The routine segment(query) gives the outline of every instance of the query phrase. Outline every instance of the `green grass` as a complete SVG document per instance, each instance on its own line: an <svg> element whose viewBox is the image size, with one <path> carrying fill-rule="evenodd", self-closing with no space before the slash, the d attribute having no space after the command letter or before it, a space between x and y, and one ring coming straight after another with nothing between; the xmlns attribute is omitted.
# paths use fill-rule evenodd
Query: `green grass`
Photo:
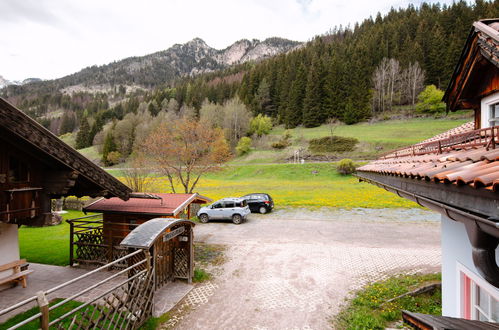
<svg viewBox="0 0 499 330"><path fill-rule="evenodd" d="M0 325L0 330L7 329L28 318L40 312L38 307L34 307L29 310L22 313L16 315L9 319L5 322ZM69 301L69 302L57 308L50 312L50 318L53 320L62 315L83 304L83 303L75 301ZM36 319L21 327L20 329L27 330L35 330L39 329L40 324L39 319ZM71 322L71 317L60 323L65 328L69 326ZM55 299L50 302L50 305L53 305L63 300L64 299Z"/></svg>
<svg viewBox="0 0 499 330"><path fill-rule="evenodd" d="M83 212L75 211L69 211L63 215L63 221L60 225L44 227L32 227L22 226L19 230L19 241L21 258L25 258L30 262L65 266L69 264L69 239L70 225L64 220L72 219L84 216Z"/></svg>
<svg viewBox="0 0 499 330"><path fill-rule="evenodd" d="M319 163L315 164L285 164L263 165L228 166L222 171L203 176L195 190L201 194L216 200L225 197L236 197L255 192L267 192L273 197L276 207L336 207L349 209L354 208L393 208L418 207L415 203L397 196L384 190L369 184L361 183L353 176L342 176L337 173L333 164L327 163ZM166 178L160 178L152 189L152 192L169 192L169 187Z"/></svg>
<svg viewBox="0 0 499 330"><path fill-rule="evenodd" d="M203 269L197 268L194 271L193 282L195 283L199 283L207 281L211 279L212 277L212 275Z"/></svg>
<svg viewBox="0 0 499 330"><path fill-rule="evenodd" d="M90 147L77 150L83 155L89 159L93 161L97 161L101 159L102 157L102 155L98 153L97 147L96 146L92 146Z"/></svg>
<svg viewBox="0 0 499 330"><path fill-rule="evenodd" d="M401 310L408 310L414 312L436 315L441 315L441 290L438 289L433 292L423 294L415 296L406 296L387 303L385 301L429 284L440 282L441 278L440 274L427 274L425 275L397 276L384 281L374 283L357 292L354 297L342 310L333 321L334 328L341 329L383 329L392 323L402 319L401 314Z"/></svg>
<svg viewBox="0 0 499 330"><path fill-rule="evenodd" d="M40 312L38 307L34 307L29 310L16 315L0 325L0 330L7 329ZM61 306L56 308L50 312L50 320L54 320L59 317L82 305L84 303L72 300L71 300ZM158 318L151 318L145 322L141 329L148 329L152 330L157 328L162 323L168 321L169 317L168 313ZM36 319L19 328L23 330L38 330L40 325L39 319ZM66 329L71 325L72 320L72 316L71 316L56 324L61 328ZM51 301L49 305L51 306L63 300L64 299L56 298ZM124 321L123 317L119 315L119 318L115 318L114 321ZM89 305L88 309L91 316L94 307ZM81 320L81 310L75 314L78 315L77 319ZM101 325L105 328L109 325L109 321L108 321ZM97 318L99 314L97 312L93 319Z"/></svg>
<svg viewBox="0 0 499 330"><path fill-rule="evenodd" d="M472 120L465 115L461 114L458 116L454 115L440 119L430 118L416 118L401 120L390 120L371 123L366 122L353 125L340 125L335 128L334 134L339 136L356 138L360 141L354 151L332 154L339 158L372 159L391 150L416 143ZM230 163L237 164L246 164L282 162L287 158L292 157L294 149L302 148L308 151L308 140L327 136L331 134L329 125L313 128L298 127L290 130L292 145L285 150L272 150L270 146L254 149L247 155L235 159ZM283 126L273 128L269 135L269 140L276 141L286 132Z"/></svg>

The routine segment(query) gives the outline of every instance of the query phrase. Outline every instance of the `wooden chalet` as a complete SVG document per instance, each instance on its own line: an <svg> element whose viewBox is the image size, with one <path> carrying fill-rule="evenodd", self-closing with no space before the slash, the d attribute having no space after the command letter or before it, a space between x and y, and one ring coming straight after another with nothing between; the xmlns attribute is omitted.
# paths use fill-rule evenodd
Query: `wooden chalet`
<svg viewBox="0 0 499 330"><path fill-rule="evenodd" d="M452 329L482 329L497 328L485 323L469 323L458 319L499 322L499 269L498 265L499 223L499 115L499 18L474 23L462 53L444 97L449 110L470 109L474 111L474 121L412 146L394 151L358 169L356 174L360 180L371 183L438 212L442 215L442 318L433 317L407 312L403 315L406 322L417 329L441 329L443 324L452 324Z"/></svg>
<svg viewBox="0 0 499 330"><path fill-rule="evenodd" d="M65 196L114 197L127 200L131 192L129 188L76 151L14 106L0 97L0 265L13 262L19 259L19 251L17 230L20 225L43 225L51 220L51 200ZM0 266L0 278L5 273Z"/></svg>

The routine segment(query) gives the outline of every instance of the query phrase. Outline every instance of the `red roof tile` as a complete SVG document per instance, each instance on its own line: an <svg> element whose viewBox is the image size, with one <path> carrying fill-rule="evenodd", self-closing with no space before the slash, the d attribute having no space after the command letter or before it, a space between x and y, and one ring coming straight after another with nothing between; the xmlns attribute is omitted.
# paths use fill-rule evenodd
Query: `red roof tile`
<svg viewBox="0 0 499 330"><path fill-rule="evenodd" d="M197 194L180 194L158 193L150 195L161 197L159 199L143 198L131 198L127 201L124 201L118 198L101 199L85 207L83 211L90 212L101 212L99 213L113 212L139 214L170 215L174 216L184 209L189 203L197 200L207 202L212 200Z"/></svg>
<svg viewBox="0 0 499 330"><path fill-rule="evenodd" d="M477 189L485 189L492 192L499 192L499 141L496 148L490 143L492 134L491 129L485 130L470 130L472 124L468 123L457 128L438 135L434 138L407 148L401 149L377 160L371 162L357 169L360 172L373 172L385 175L399 176L445 184L468 185ZM497 142L499 127L494 127L494 135ZM437 137L445 137L438 140Z"/></svg>

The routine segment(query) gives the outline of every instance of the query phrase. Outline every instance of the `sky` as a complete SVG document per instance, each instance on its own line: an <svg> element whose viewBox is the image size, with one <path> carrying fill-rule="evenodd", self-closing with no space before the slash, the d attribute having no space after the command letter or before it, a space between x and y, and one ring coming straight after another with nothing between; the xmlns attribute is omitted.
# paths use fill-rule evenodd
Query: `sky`
<svg viewBox="0 0 499 330"><path fill-rule="evenodd" d="M73 73L92 65L101 65L132 56L140 56L166 49L177 43L184 43L196 37L202 38L210 47L222 49L243 38L263 40L274 36L300 41L306 41L339 25L352 25L379 12L386 13L392 8L406 7L411 2L417 7L422 1L392 0L0 0L0 48L0 75L9 80L21 80L32 77L47 79L53 79ZM439 3L451 3L447 0L443 0Z"/></svg>

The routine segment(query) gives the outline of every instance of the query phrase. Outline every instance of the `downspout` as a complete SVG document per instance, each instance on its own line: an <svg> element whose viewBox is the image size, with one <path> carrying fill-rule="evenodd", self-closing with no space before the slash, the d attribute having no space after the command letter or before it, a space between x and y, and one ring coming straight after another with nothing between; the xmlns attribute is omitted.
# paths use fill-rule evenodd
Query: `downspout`
<svg viewBox="0 0 499 330"><path fill-rule="evenodd" d="M400 196L414 201L420 205L440 213L450 219L464 224L472 249L472 259L475 266L481 276L488 282L499 289L499 268L496 262L496 249L499 244L499 219L491 217L487 218L466 212L443 203L438 202L391 186L367 179L359 176L359 181L365 181L383 188Z"/></svg>

